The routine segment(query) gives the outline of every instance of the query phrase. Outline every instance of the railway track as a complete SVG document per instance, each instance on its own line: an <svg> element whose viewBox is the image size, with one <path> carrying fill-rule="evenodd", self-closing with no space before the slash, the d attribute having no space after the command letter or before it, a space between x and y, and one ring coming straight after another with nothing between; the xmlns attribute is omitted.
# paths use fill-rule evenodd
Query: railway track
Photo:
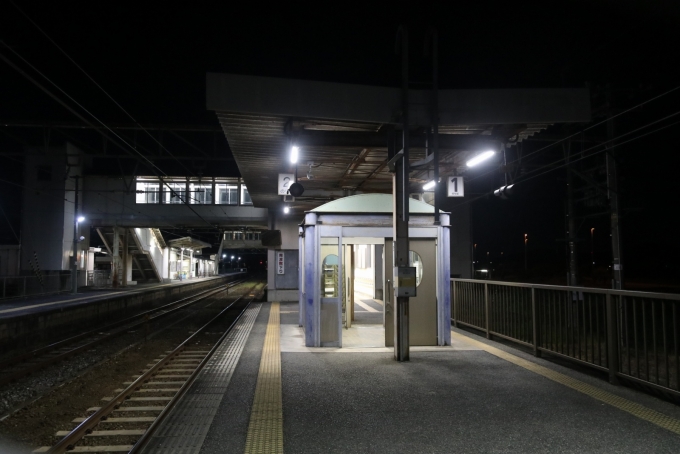
<svg viewBox="0 0 680 454"><path fill-rule="evenodd" d="M245 282L245 280L238 280L216 288L203 291L194 295L177 300L164 305L132 316L93 330L89 330L82 333L0 362L0 386L16 381L56 363L88 350L101 343L141 327L147 326L151 322L181 310Z"/></svg>
<svg viewBox="0 0 680 454"><path fill-rule="evenodd" d="M131 381L123 384L123 388L115 390L118 394L112 397L104 397L102 406L88 408L89 417L73 419L77 425L73 430L59 431L55 435L61 438L53 447L45 446L35 449L35 453L94 452L120 452L135 453L140 451L155 429L189 388L202 368L229 333L253 300L261 297L265 284L259 282L243 295L238 297L209 321L195 331L174 349L159 357L153 359L142 373ZM219 330L219 339L211 342L211 347L196 347L198 340L214 339L216 334L215 330ZM227 315L237 312L233 318L227 319Z"/></svg>

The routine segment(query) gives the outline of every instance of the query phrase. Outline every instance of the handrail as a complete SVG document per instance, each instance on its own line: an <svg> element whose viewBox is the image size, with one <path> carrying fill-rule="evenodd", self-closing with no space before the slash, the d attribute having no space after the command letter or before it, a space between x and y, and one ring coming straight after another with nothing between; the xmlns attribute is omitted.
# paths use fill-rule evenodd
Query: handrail
<svg viewBox="0 0 680 454"><path fill-rule="evenodd" d="M680 295L663 293L581 287L451 278L450 282L452 298L452 321L454 325L481 330L489 339L500 338L532 349L536 356L546 353L609 373L609 381L616 383L621 379L637 382L671 395L680 396Z"/></svg>
<svg viewBox="0 0 680 454"><path fill-rule="evenodd" d="M523 283L500 281L483 280L475 279L449 278L451 282L465 282L481 284L488 284L528 288L551 290L558 290L607 294L626 296L648 298L654 298L680 301L680 294L674 294L655 292L646 292L626 290L610 289L592 287L564 286L544 284Z"/></svg>

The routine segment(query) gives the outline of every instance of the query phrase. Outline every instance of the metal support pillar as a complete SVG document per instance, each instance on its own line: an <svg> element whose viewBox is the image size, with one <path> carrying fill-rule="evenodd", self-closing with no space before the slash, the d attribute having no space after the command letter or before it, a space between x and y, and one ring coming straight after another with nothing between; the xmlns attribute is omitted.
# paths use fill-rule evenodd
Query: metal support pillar
<svg viewBox="0 0 680 454"><path fill-rule="evenodd" d="M563 144L567 174L567 232L566 236L568 248L569 266L569 286L578 286L578 265L576 239L576 225L574 213L573 186L573 175L571 169L571 141Z"/></svg>
<svg viewBox="0 0 680 454"><path fill-rule="evenodd" d="M193 254L193 249L190 249L190 257L189 262L190 260L189 271L189 276L188 276L190 279L195 276L193 276L194 271Z"/></svg>
<svg viewBox="0 0 680 454"><path fill-rule="evenodd" d="M610 227L612 244L613 272L613 288L619 290L623 289L623 266L620 235L619 228L619 207L617 167L615 158L611 150L607 150L606 154L607 186L607 190L610 202ZM613 120L609 120L607 124L608 139L611 140L614 136L614 129ZM611 141L608 148L614 145Z"/></svg>
<svg viewBox="0 0 680 454"><path fill-rule="evenodd" d="M113 227L112 253L112 259L111 263L112 269L111 273L112 279L112 285L115 289L120 285L121 279L121 262L120 251L121 245L120 236L120 232L118 227Z"/></svg>
<svg viewBox="0 0 680 454"><path fill-rule="evenodd" d="M78 261L77 253L78 249L78 202L79 180L79 176L77 175L72 177L75 181L74 217L73 245L72 248L71 277L72 291L73 295L77 293L78 283L77 281Z"/></svg>
<svg viewBox="0 0 680 454"><path fill-rule="evenodd" d="M401 39L402 72L402 148L403 156L396 161L393 189L394 195L394 243L395 247L394 256L394 267L409 267L409 243L408 232L409 210L409 156L408 85L408 39L407 30L403 25L400 29ZM395 301L394 324L394 356L396 361L409 361L409 297L396 297Z"/></svg>
<svg viewBox="0 0 680 454"><path fill-rule="evenodd" d="M128 283L128 267L132 268L130 267L128 256L129 252L128 240L129 234L129 230L126 228L124 231L123 237L121 242L122 246L122 264L121 281L123 287L127 287Z"/></svg>
<svg viewBox="0 0 680 454"><path fill-rule="evenodd" d="M439 151L438 128L439 124L438 109L438 42L437 44L438 37L437 30L433 28L431 32L432 40L432 82L431 105L431 110L430 114L432 127L432 146L434 165L434 179L435 183L434 194L434 225L440 225L440 214L439 212L441 193L443 189L439 183Z"/></svg>

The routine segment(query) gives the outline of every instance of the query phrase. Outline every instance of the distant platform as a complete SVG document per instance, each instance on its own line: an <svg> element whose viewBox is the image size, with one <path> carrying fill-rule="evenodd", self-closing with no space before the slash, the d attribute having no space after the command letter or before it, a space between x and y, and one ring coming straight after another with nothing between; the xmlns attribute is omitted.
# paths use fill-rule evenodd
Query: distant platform
<svg viewBox="0 0 680 454"><path fill-rule="evenodd" d="M79 289L77 294L65 293L0 300L0 319L12 318L25 315L65 308L86 304L96 301L104 300L123 295L129 295L148 292L169 287L187 285L240 274L242 273L227 273L214 276L181 280L174 280L168 283L148 283L125 287L113 288L99 288L83 287Z"/></svg>

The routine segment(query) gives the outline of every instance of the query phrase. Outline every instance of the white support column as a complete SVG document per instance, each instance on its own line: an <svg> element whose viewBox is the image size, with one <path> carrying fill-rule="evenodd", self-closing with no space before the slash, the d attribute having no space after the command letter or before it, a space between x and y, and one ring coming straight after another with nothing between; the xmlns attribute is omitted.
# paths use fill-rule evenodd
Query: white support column
<svg viewBox="0 0 680 454"><path fill-rule="evenodd" d="M184 255L184 249L183 247L179 249L181 250L180 254L180 260L177 262L178 274L180 281L182 278L183 265Z"/></svg>
<svg viewBox="0 0 680 454"><path fill-rule="evenodd" d="M318 263L318 239L316 221L317 217L315 213L307 213L305 219L305 254L303 268L305 274L304 281L304 293L303 297L304 311L305 345L309 347L319 347L321 342L320 329L320 292L321 272ZM276 263L271 260L270 264Z"/></svg>
<svg viewBox="0 0 680 454"><path fill-rule="evenodd" d="M193 249L190 249L190 257L189 274L189 278L197 277L195 275L195 269L193 257Z"/></svg>

